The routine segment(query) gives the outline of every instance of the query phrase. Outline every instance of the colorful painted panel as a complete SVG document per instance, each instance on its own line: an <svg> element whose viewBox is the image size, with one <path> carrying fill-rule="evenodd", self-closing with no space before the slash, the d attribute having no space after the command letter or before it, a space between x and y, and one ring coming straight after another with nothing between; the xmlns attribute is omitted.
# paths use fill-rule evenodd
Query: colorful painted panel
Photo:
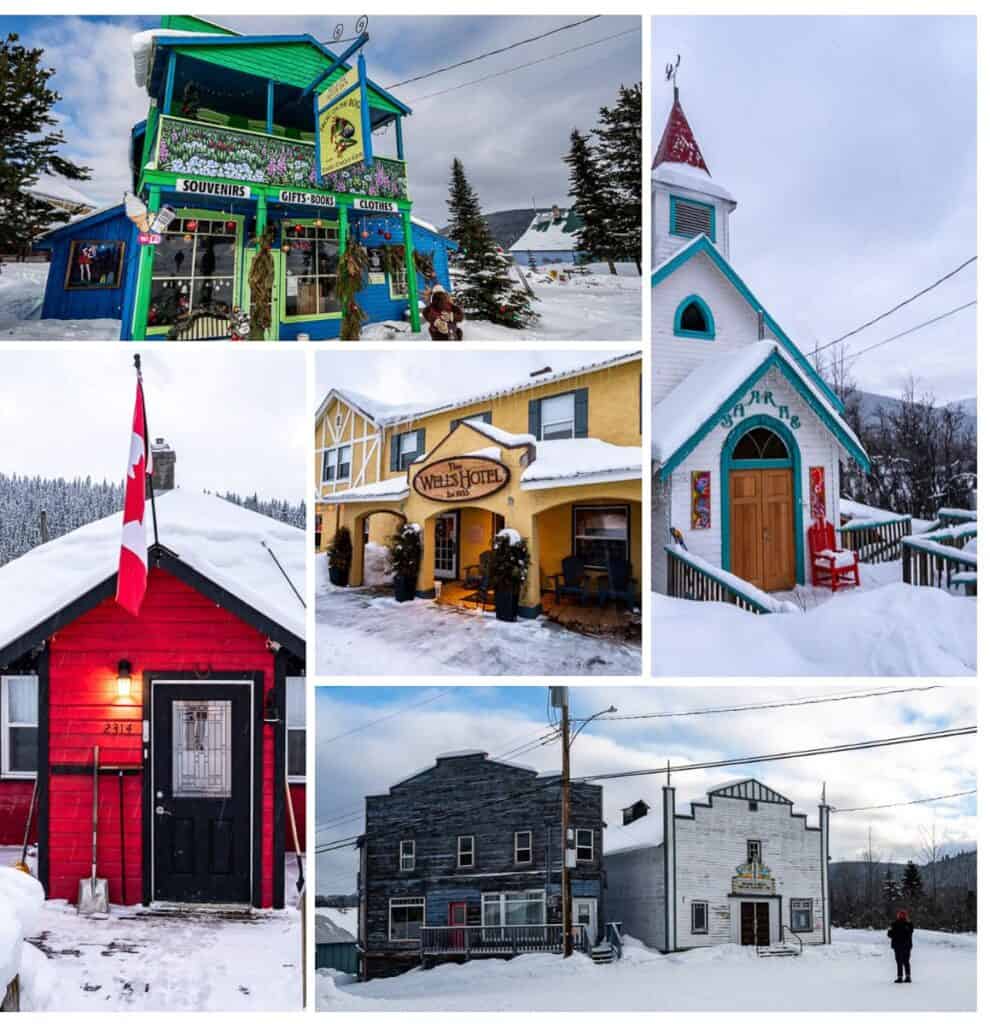
<svg viewBox="0 0 990 1024"><path fill-rule="evenodd" d="M83 290L114 289L120 287L125 243L121 241L91 240L71 240L68 264L64 285L65 289Z"/></svg>
<svg viewBox="0 0 990 1024"><path fill-rule="evenodd" d="M826 518L825 468L821 466L814 466L809 468L809 496L812 521Z"/></svg>
<svg viewBox="0 0 990 1024"><path fill-rule="evenodd" d="M711 529L711 471L692 471L691 478L691 530Z"/></svg>

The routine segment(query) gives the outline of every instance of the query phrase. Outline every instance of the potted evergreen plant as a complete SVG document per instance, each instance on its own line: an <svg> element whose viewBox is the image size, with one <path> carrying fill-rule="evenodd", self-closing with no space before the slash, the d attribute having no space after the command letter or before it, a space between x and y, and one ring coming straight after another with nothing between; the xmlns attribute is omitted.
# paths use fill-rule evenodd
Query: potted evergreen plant
<svg viewBox="0 0 990 1024"><path fill-rule="evenodd" d="M398 602L410 601L415 597L417 581L422 554L422 536L419 524L406 523L390 538L389 549L390 560L393 573L393 584L395 597Z"/></svg>
<svg viewBox="0 0 990 1024"><path fill-rule="evenodd" d="M492 559L490 565L490 580L494 591L496 618L502 621L513 622L517 620L520 592L526 581L530 565L530 555L527 542L515 530L506 528L500 531L494 539Z"/></svg>
<svg viewBox="0 0 990 1024"><path fill-rule="evenodd" d="M353 551L350 533L347 527L339 527L336 532L328 555L330 582L335 586L347 586L352 562Z"/></svg>

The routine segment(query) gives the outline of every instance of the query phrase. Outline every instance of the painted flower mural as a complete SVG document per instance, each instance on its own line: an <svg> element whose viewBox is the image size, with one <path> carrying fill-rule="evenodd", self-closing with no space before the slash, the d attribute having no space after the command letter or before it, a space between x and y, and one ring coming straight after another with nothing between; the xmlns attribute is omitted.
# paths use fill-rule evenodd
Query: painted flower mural
<svg viewBox="0 0 990 1024"><path fill-rule="evenodd" d="M178 174L217 177L280 187L317 188L313 144L163 117L158 150L158 169ZM324 179L323 189L390 199L407 198L407 186L404 162L375 157L370 168L358 164Z"/></svg>

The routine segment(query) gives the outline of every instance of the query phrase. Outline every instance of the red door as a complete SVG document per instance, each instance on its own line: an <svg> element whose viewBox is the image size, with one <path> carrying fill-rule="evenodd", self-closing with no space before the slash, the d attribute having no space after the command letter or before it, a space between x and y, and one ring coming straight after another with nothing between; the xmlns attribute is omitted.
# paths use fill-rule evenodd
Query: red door
<svg viewBox="0 0 990 1024"><path fill-rule="evenodd" d="M448 924L453 929L450 934L450 944L452 948L461 949L465 948L465 933L462 929L467 923L467 907L466 902L453 902L448 904Z"/></svg>

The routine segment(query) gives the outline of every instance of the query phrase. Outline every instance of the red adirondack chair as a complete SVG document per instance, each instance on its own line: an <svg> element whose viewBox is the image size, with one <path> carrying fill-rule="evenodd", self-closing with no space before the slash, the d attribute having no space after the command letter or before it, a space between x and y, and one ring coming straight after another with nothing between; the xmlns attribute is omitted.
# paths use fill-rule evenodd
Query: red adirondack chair
<svg viewBox="0 0 990 1024"><path fill-rule="evenodd" d="M808 530L808 539L811 556L813 586L828 585L833 592L844 586L860 586L858 552L842 550L837 547L834 525L821 517Z"/></svg>

